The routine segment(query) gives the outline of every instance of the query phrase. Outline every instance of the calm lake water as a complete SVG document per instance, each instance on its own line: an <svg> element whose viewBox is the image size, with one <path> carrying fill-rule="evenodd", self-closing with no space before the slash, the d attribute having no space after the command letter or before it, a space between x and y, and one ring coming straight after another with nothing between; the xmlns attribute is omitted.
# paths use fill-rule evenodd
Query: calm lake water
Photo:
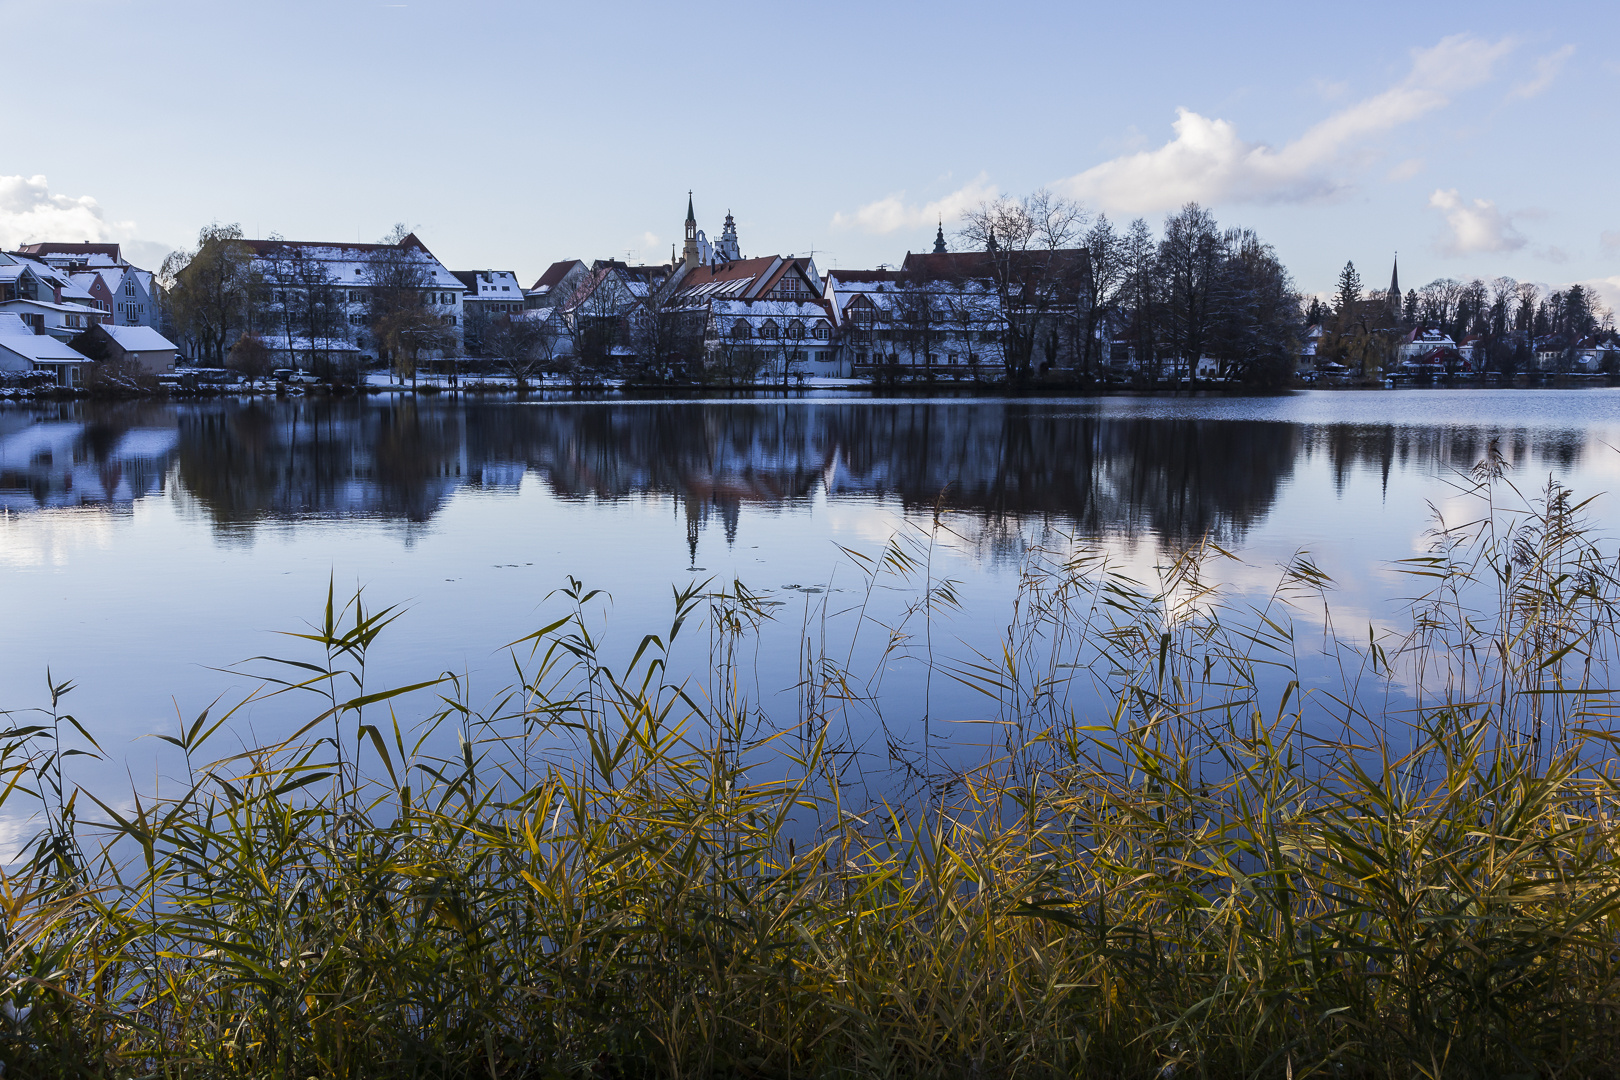
<svg viewBox="0 0 1620 1080"><path fill-rule="evenodd" d="M1620 515L1611 490L1620 467L1620 391L1311 392L1263 398L940 401L545 402L388 399L0 406L0 709L44 704L47 671L77 684L64 704L99 737L111 760L78 765L87 783L125 787L174 770L147 735L253 684L221 669L264 653L299 655L296 644L276 635L318 617L329 584L408 611L384 636L373 684L463 672L483 694L497 691L511 671L502 648L563 611L553 591L571 576L612 595L602 626L626 647L669 620L671 588L698 580L739 581L778 604L780 630L765 634L758 655L760 700L792 693L807 614L857 595L862 579L846 549L873 555L896 534L925 538L937 505L950 532L937 535L932 574L955 580L966 612L940 622L941 649L994 649L1028 548L1085 539L1145 576L1170 553L1206 534L1244 559L1216 571L1236 593L1268 591L1283 564L1302 549L1339 583L1333 603L1341 626L1386 620L1407 588L1389 563L1424 551L1435 508L1461 514L1455 482L1498 439L1522 488L1538 489L1552 476L1595 500L1591 516L1610 535ZM241 714L239 738L263 738L291 719L260 705ZM944 719L975 719L974 696L934 687L933 712ZM899 670L889 686L903 712L916 675ZM699 640L685 657L699 671L708 647Z"/></svg>

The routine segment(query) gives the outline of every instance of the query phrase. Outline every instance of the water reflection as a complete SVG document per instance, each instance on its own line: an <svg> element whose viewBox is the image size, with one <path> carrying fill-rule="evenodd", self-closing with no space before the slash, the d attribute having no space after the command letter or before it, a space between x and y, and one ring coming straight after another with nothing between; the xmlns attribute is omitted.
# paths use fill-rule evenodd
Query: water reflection
<svg viewBox="0 0 1620 1080"><path fill-rule="evenodd" d="M1469 468L1495 438L1515 465L1571 468L1586 451L1588 433L1581 429L1479 425L1308 423L1111 414L1094 404L1027 402L470 403L389 398L339 401L220 401L187 405L77 403L0 411L0 505L14 512L87 505L127 508L174 480L221 533L239 536L261 521L365 517L408 523L429 522L459 489L510 491L532 473L561 499L613 501L654 494L676 498L689 521L689 541L712 515L734 540L742 506L781 507L814 499L890 499L914 511L938 505L994 523L1039 518L1089 534L1149 538L1171 547L1205 535L1234 543L1270 513L1280 491L1303 461L1325 454L1338 487L1355 470Z"/></svg>

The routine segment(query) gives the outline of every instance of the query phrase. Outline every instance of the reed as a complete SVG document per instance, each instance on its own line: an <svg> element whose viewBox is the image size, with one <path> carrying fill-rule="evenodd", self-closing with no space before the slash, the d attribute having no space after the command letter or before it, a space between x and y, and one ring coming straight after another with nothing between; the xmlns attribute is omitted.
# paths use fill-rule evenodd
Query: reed
<svg viewBox="0 0 1620 1080"><path fill-rule="evenodd" d="M948 519L854 562L866 583L850 609L816 608L802 624L803 676L792 715L768 717L751 679L749 645L777 609L740 586L676 591L671 624L618 663L597 630L600 595L569 581L560 618L512 647L513 688L476 709L464 681L447 677L380 691L365 684L366 657L396 612L332 597L291 658L263 661L264 693L309 698L309 725L282 743L210 760L210 737L230 728L231 711L205 712L168 740L185 763L187 790L121 812L72 789L71 754L98 751L53 688L49 708L14 715L3 746L6 814L34 811L39 835L0 876L4 969L1 1052L7 1077L1238 1077L1614 1076L1620 1057L1620 815L1607 678L1616 640L1616 567L1564 490L1518 501L1494 456L1462 484L1481 512L1466 523L1437 522L1433 553L1403 565L1415 591L1400 631L1338 629L1327 577L1301 554L1265 603L1239 605L1213 584L1227 555L1208 544L1173 561L1155 583L1135 582L1086 548L1032 554L1000 651L955 661L935 646L959 596L929 556ZM998 734L996 753L954 772L902 730L948 694L980 699ZM844 735L883 730L903 768L874 784ZM887 701L880 672L900 660L927 668L928 701ZM702 636L711 661L698 679L674 680L672 649ZM1338 678L1327 688L1301 678L1326 657ZM900 610L881 601L899 586L912 591Z"/></svg>

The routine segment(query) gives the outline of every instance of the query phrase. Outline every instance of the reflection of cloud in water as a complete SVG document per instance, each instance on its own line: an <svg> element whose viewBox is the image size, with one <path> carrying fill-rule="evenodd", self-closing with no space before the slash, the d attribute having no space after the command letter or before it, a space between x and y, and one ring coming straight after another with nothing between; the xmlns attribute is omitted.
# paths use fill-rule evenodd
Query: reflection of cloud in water
<svg viewBox="0 0 1620 1080"><path fill-rule="evenodd" d="M66 566L73 552L87 548L111 549L115 541L114 516L94 506L70 509L54 510L25 517L19 515L9 527L0 530L0 564L13 569Z"/></svg>

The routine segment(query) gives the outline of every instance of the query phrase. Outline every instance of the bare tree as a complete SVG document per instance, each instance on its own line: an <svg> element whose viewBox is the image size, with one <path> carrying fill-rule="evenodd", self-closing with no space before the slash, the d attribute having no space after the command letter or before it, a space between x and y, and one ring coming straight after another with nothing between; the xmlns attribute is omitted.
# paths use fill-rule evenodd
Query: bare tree
<svg viewBox="0 0 1620 1080"><path fill-rule="evenodd" d="M434 285L425 257L406 243L409 232L401 223L372 252L366 275L369 305L368 322L380 349L389 359L397 378L415 383L421 359L453 351L457 343L454 327L429 299Z"/></svg>
<svg viewBox="0 0 1620 1080"><path fill-rule="evenodd" d="M941 294L941 284L923 275L905 275L897 284L890 309L894 332L910 356L913 370L920 364L926 369L935 363L936 354L951 317L951 313Z"/></svg>
<svg viewBox="0 0 1620 1080"><path fill-rule="evenodd" d="M1037 345L1051 330L1050 321L1062 306L1075 304L1083 288L1084 253L1071 248L1085 227L1088 215L1082 206L1043 189L1020 200L1001 199L981 205L967 214L960 234L965 246L985 252L984 265L997 291L1001 306L1004 363L1009 376L1020 379L1032 371Z"/></svg>
<svg viewBox="0 0 1620 1080"><path fill-rule="evenodd" d="M707 309L694 306L660 290L654 290L631 318L630 335L636 366L644 377L668 379L688 374L701 363L704 350L703 338Z"/></svg>
<svg viewBox="0 0 1620 1080"><path fill-rule="evenodd" d="M1088 380L1094 378L1098 367L1099 331L1106 326L1108 313L1121 303L1129 281L1129 266L1125 241L1105 215L1100 215L1085 234L1085 245L1089 259L1089 272L1084 282L1083 311L1079 324L1081 336L1078 352L1083 376Z"/></svg>
<svg viewBox="0 0 1620 1080"><path fill-rule="evenodd" d="M216 222L200 229L196 251L176 251L166 257L159 273L164 303L178 333L190 343L192 356L222 366L228 345L237 333L252 329L252 294L255 284L251 252L243 242L240 225L220 225Z"/></svg>
<svg viewBox="0 0 1620 1080"><path fill-rule="evenodd" d="M1222 278L1223 244L1213 214L1195 203L1189 203L1176 214L1167 218L1159 250L1164 286L1166 345L1189 373L1196 371L1199 360L1206 353L1215 312L1222 299L1219 294L1225 283Z"/></svg>
<svg viewBox="0 0 1620 1080"><path fill-rule="evenodd" d="M553 308L498 316L484 332L485 351L492 356L499 367L515 379L520 390L526 390L530 379L554 366L564 336L560 319L556 317Z"/></svg>

